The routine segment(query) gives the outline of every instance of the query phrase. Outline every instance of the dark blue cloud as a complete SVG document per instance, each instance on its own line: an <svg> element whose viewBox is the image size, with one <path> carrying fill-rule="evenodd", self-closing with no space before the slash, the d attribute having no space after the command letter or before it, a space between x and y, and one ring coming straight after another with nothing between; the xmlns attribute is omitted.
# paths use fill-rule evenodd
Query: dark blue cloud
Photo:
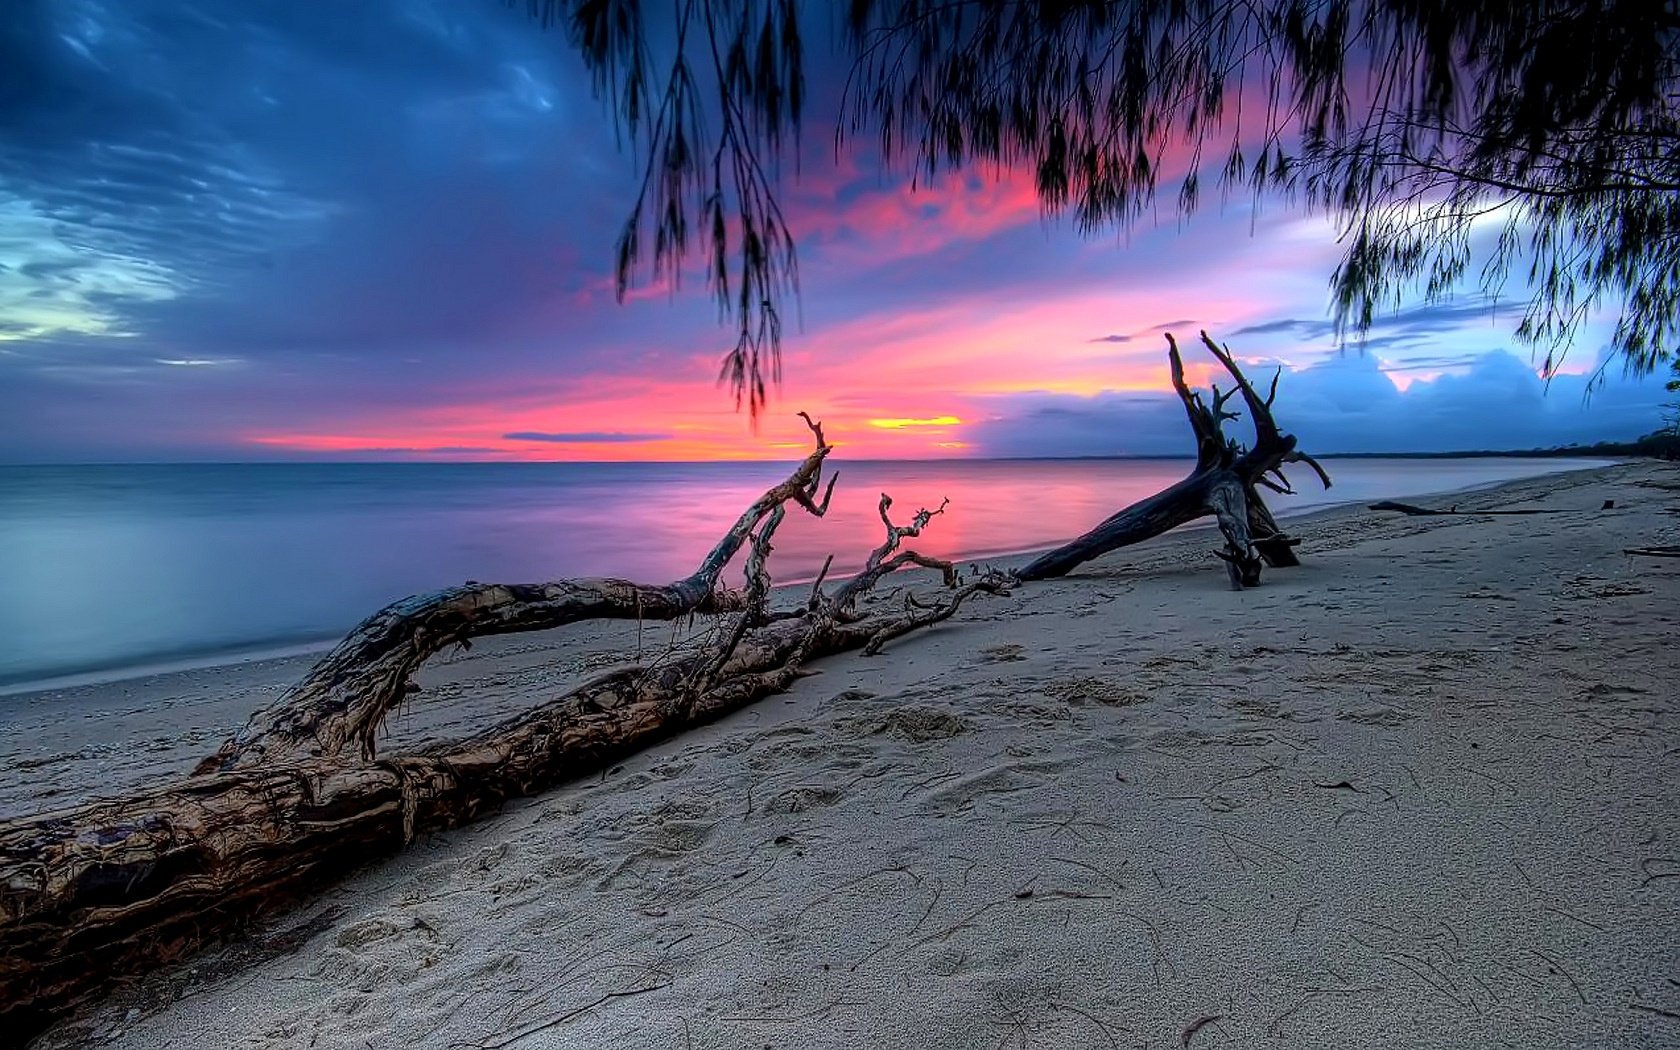
<svg viewBox="0 0 1680 1050"><path fill-rule="evenodd" d="M566 320L555 304L605 274L613 230L625 207L630 160L615 151L601 108L561 37L536 33L523 15L494 4L380 0L341 5L263 1L231 5L211 0L29 0L0 43L1 82L0 257L9 265L0 302L44 291L55 309L38 312L41 328L142 337L202 356L280 358L321 352L402 357L430 345L552 331Z"/></svg>
<svg viewBox="0 0 1680 1050"><path fill-rule="evenodd" d="M696 398L716 397L707 358L729 341L700 289L615 308L609 290L613 239L636 191L639 168L615 140L586 74L561 35L538 32L522 10L488 0L5 0L0 25L0 426L0 459L265 455L239 439L246 433L342 432L381 410L473 405L492 419L498 403L585 392L602 374L694 378ZM1139 228L1124 251L1048 235L1060 224L1024 222L923 253L878 253L866 237L802 240L803 309L789 311L789 346L798 348L799 330L920 311L962 295L1001 316L1040 295L1148 277L1156 287L1204 288L1209 252L1224 249L1232 228L1217 221ZM1182 421L1171 399L1127 395L1095 401L1024 397L999 401L990 449L1001 452L1182 452ZM1490 318L1479 304L1420 308L1380 322L1364 348L1408 352L1388 365L1397 374L1466 366L1477 345L1442 354L1440 335ZM1116 360L1161 331L1219 323L1218 316L1132 329L1149 316L1196 309L1197 290L1144 316L1094 314ZM1326 341L1329 323L1286 317L1252 327L1254 349L1286 360L1289 341ZM1318 397L1381 396L1384 375L1322 379ZM807 135L806 177L833 151L825 135ZM833 193L789 191L789 200L831 214ZM898 184L889 176L848 183L845 200ZM1311 313L1287 293L1272 313ZM838 76L812 87L829 102Z"/></svg>
<svg viewBox="0 0 1680 1050"><path fill-rule="evenodd" d="M1286 318L1246 326L1236 329L1232 335L1239 336L1285 332L1292 334L1301 334L1310 333L1319 326L1319 322L1311 322Z"/></svg>
<svg viewBox="0 0 1680 1050"><path fill-rule="evenodd" d="M534 385L635 368L652 355L720 345L711 307L698 295L624 311L610 304L611 243L635 191L635 159L619 149L586 73L561 34L539 32L523 12L494 2L363 0L348 4L257 0L8 0L0 34L0 414L8 419L0 457L118 455L190 445L185 420L223 444L243 429L324 426L372 407L528 395Z"/></svg>
<svg viewBox="0 0 1680 1050"><path fill-rule="evenodd" d="M1631 439L1656 428L1665 396L1660 379L1610 379L1589 393L1587 376L1561 375L1545 383L1528 363L1505 351L1477 355L1464 371L1417 380L1400 390L1375 357L1349 353L1300 370L1284 369L1276 411L1280 424L1298 436L1305 448L1318 453L1491 450L1518 450ZM1110 393L1087 397L1038 393L995 397L984 405L989 415L970 432L970 440L987 456L1185 455L1187 432L1182 406L1169 394ZM1228 425L1233 436L1243 434L1243 421Z"/></svg>
<svg viewBox="0 0 1680 1050"><path fill-rule="evenodd" d="M1500 332L1516 324L1521 312L1513 305L1488 302L1479 296L1467 295L1464 299L1414 305L1374 316L1371 330L1362 336L1350 333L1349 340L1367 350L1413 344L1436 339L1445 334L1462 332L1466 327L1478 323ZM1231 333L1233 337L1274 334L1286 334L1305 341L1321 341L1335 336L1335 325L1331 319L1279 318L1238 328Z"/></svg>

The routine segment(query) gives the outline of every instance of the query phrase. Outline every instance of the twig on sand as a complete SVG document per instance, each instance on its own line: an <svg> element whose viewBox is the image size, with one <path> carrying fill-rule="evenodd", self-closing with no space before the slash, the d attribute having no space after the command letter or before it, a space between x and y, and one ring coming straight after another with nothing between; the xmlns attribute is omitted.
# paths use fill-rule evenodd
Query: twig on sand
<svg viewBox="0 0 1680 1050"><path fill-rule="evenodd" d="M943 891L943 881L936 879L934 886L934 891L927 906L913 927L908 931L910 935L914 935L926 922L941 899ZM853 969L858 968L855 963Z"/></svg>
<svg viewBox="0 0 1680 1050"><path fill-rule="evenodd" d="M1387 951L1356 935L1349 934L1350 939L1382 959L1402 968L1460 1008L1468 1007L1479 1014L1482 1009L1473 999L1460 998L1455 984L1448 977L1426 960L1398 951ZM1364 920L1356 920L1396 932L1401 932L1393 927Z"/></svg>
<svg viewBox="0 0 1680 1050"><path fill-rule="evenodd" d="M1640 884L1642 888L1652 882L1664 879L1680 877L1680 862L1673 858L1649 858L1641 862L1641 869L1645 876ZM1670 870L1661 870L1653 871L1651 866L1660 864L1669 865L1678 865Z"/></svg>
<svg viewBox="0 0 1680 1050"><path fill-rule="evenodd" d="M1125 886L1108 874L1095 866L1081 861L1059 856L1053 856L1047 859L1057 862L1084 869L1098 876L1106 881L1116 889L1124 892Z"/></svg>
<svg viewBox="0 0 1680 1050"><path fill-rule="evenodd" d="M990 1021L992 1025L1008 1028L993 1050L1001 1050L1010 1040L1012 1036L1019 1036L1020 1046L1024 1049L1028 1044L1028 1040L1024 1016L1018 1012L1013 1012L1004 1021Z"/></svg>
<svg viewBox="0 0 1680 1050"><path fill-rule="evenodd" d="M1497 777L1473 766L1466 765L1461 768L1470 773L1509 790L1515 795L1520 796L1520 791L1507 781Z"/></svg>
<svg viewBox="0 0 1680 1050"><path fill-rule="evenodd" d="M1188 1048L1193 1038L1203 1027L1222 1019L1224 1015L1206 1015L1191 1022L1183 1031L1181 1035L1181 1048Z"/></svg>
<svg viewBox="0 0 1680 1050"><path fill-rule="evenodd" d="M1119 1050L1119 1042L1113 1030L1101 1020L1085 1010L1071 1004L1052 1000L1049 1004L1052 1010L1067 1010L1080 1016L1089 1021L1101 1031L1110 1046L1115 1050Z"/></svg>
<svg viewBox="0 0 1680 1050"><path fill-rule="evenodd" d="M961 930L970 926L974 920L995 908L1013 903L1018 900L1030 902L1032 898L1014 895L1010 897L993 901L975 910L956 923L942 930L925 936L914 943L913 948L937 941L943 941Z"/></svg>
<svg viewBox="0 0 1680 1050"><path fill-rule="evenodd" d="M1302 906L1297 909L1294 920L1288 932L1293 935L1298 928L1306 912L1318 906L1317 904L1308 904Z"/></svg>
<svg viewBox="0 0 1680 1050"><path fill-rule="evenodd" d="M1302 993L1301 998L1275 1018L1268 1029L1278 1038L1283 1038L1283 1023L1318 997L1330 995L1349 995L1362 993L1386 991L1388 987L1381 985L1370 985L1366 986L1332 987L1310 987L1294 989Z"/></svg>
<svg viewBox="0 0 1680 1050"><path fill-rule="evenodd" d="M800 1014L790 1015L767 1014L763 1015L733 1014L720 1017L721 1021L735 1023L777 1024L785 1025L823 1019L837 1008L867 1006L866 1000L838 998Z"/></svg>
<svg viewBox="0 0 1680 1050"><path fill-rule="evenodd" d="M781 857L776 857L771 859L764 869L760 871L752 878L744 882L737 881L746 877L751 869L744 869L731 876L731 880L737 883L722 894L711 899L708 903L715 904L728 900L761 881L773 871Z"/></svg>
<svg viewBox="0 0 1680 1050"><path fill-rule="evenodd" d="M1371 510L1396 512L1411 516L1474 516L1489 515L1512 516L1560 513L1589 513L1608 508L1543 508L1521 509L1475 509L1459 510L1456 504L1446 510L1433 509L1392 501L1383 501L1367 505Z"/></svg>
<svg viewBox="0 0 1680 1050"><path fill-rule="evenodd" d="M922 881L922 876L905 866L898 865L878 869L848 880L812 899L796 915L796 921L803 918L808 912L847 890L884 875L903 875L908 877L919 887Z"/></svg>
<svg viewBox="0 0 1680 1050"><path fill-rule="evenodd" d="M1568 980L1583 1004L1588 1002L1587 998L1578 981L1555 957L1538 949L1530 949L1531 953L1546 961L1555 973L1561 974Z"/></svg>
<svg viewBox="0 0 1680 1050"><path fill-rule="evenodd" d="M669 987L672 982L666 982L638 988L608 992L591 1002L539 1023L520 1030L494 1042L458 1042L451 1044L452 1049L466 1047L475 1050L501 1050L535 1034L558 1026L615 999L631 997Z"/></svg>
<svg viewBox="0 0 1680 1050"><path fill-rule="evenodd" d="M1164 965L1171 977L1178 978L1180 973L1173 962L1166 954L1162 946L1162 940L1158 927L1148 919L1136 912L1119 908L1116 913L1135 920L1148 931L1153 952L1151 963L1152 972L1158 984L1161 980L1161 972Z"/></svg>

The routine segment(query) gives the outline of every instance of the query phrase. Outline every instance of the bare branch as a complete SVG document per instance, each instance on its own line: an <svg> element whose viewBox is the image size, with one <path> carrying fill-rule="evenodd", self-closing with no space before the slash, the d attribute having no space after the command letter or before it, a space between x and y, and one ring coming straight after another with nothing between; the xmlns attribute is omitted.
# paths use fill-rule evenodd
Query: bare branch
<svg viewBox="0 0 1680 1050"><path fill-rule="evenodd" d="M1253 586L1259 579L1262 562L1279 568L1300 564L1293 550L1297 540L1283 534L1261 496L1260 488L1286 494L1293 491L1281 469L1284 463L1305 462L1328 484L1328 476L1316 462L1296 449L1296 438L1279 430L1270 410L1278 391L1281 369L1273 376L1267 395L1261 399L1242 372L1229 350L1202 332L1202 342L1231 376L1236 386L1222 393L1215 385L1211 406L1187 386L1177 341L1167 333L1169 369L1173 387L1184 405L1197 441L1197 463L1191 475L1175 485L1119 511L1082 536L1034 559L1015 573L1019 579L1030 580L1059 576L1102 554L1152 538L1195 518L1214 515L1230 546L1219 554L1230 566L1233 587ZM1222 410L1225 401L1241 394L1253 418L1256 434L1252 448L1240 449L1220 435L1220 421L1233 415Z"/></svg>
<svg viewBox="0 0 1680 1050"><path fill-rule="evenodd" d="M371 620L268 713L261 713L195 775L140 792L0 825L0 1021L8 1032L39 1024L120 980L173 960L259 915L317 890L355 866L400 849L420 834L462 825L516 798L578 776L665 735L711 720L790 685L818 658L861 648L873 654L894 637L944 621L975 593L1007 594L1007 580L993 573L934 602L906 601L903 611L858 613L853 605L887 575L909 564L940 569L947 587L957 584L951 563L896 548L945 509L920 510L906 527L891 525L886 495L879 506L888 537L869 557L868 570L825 597L819 580L806 609L783 617L768 613L772 541L794 491L810 491L827 448L818 431L818 447L786 483L748 537L747 590L686 605L676 590L616 581L572 581L460 593L401 602ZM380 701L376 687L451 639L544 623L637 614L665 616L724 610L738 613L723 631L646 664L612 670L528 710L464 737L381 758L345 745ZM337 742L303 746L301 734L314 726ZM340 692L322 684L323 667L345 675ZM499 601L489 621L474 618L483 602ZM400 650L390 667L382 663L389 649Z"/></svg>

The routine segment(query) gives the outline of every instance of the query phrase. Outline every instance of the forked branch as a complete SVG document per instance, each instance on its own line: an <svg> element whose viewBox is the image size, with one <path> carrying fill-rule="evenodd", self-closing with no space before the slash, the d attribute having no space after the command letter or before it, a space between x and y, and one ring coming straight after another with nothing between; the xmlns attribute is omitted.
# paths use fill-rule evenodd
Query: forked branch
<svg viewBox="0 0 1680 1050"><path fill-rule="evenodd" d="M125 978L176 960L258 916L323 887L424 833L466 823L504 804L601 767L621 755L785 688L815 659L852 649L876 653L887 641L943 621L976 593L1006 593L1008 580L993 573L958 589L953 565L900 548L945 508L919 511L905 527L891 523L887 496L878 505L887 536L867 557L865 571L827 592L819 579L808 602L780 613L772 609L768 562L789 502L821 517L834 483L816 500L828 447L819 425L807 418L817 446L788 478L753 503L689 578L659 588L617 580L565 580L533 585L469 585L396 603L368 620L271 708L260 713L191 776L132 795L0 824L0 1030L24 1035ZM724 628L644 666L618 668L461 740L431 744L409 753L373 757L373 732L400 702L413 669L443 646L487 634L534 630L587 619L670 618L713 611L736 614ZM940 570L947 592L934 599L860 611L859 604L886 575L911 564ZM717 587L721 570L744 544L749 546L744 591Z"/></svg>
<svg viewBox="0 0 1680 1050"><path fill-rule="evenodd" d="M335 757L352 745L365 760L375 756L378 730L409 694L410 679L427 659L449 646L490 635L546 630L586 620L673 620L694 613L750 612L763 596L718 585L723 570L756 532L767 545L789 502L820 518L827 512L835 478L822 490L823 464L832 450L819 424L801 412L815 445L788 477L759 496L712 547L691 575L664 586L648 585L615 578L569 579L536 584L469 584L400 600L366 619L275 704L259 712L214 755L199 763L197 773L228 770L296 756Z"/></svg>
<svg viewBox="0 0 1680 1050"><path fill-rule="evenodd" d="M1236 384L1223 393L1214 385L1211 402L1188 386L1178 343L1167 333L1169 371L1172 387L1185 409L1196 445L1196 462L1191 474L1179 483L1119 511L1082 536L1039 557L1017 571L1018 578L1029 580L1059 576L1102 554L1143 541L1201 517L1214 516L1227 545L1217 553L1230 567L1232 584L1240 588L1258 583L1263 564L1279 568L1299 564L1293 549L1299 541L1283 533L1260 494L1261 487L1282 493L1293 491L1280 467L1291 462L1308 464L1327 488L1331 480L1319 463L1297 449L1296 437L1279 429L1272 412L1282 370L1274 375L1264 398L1256 391L1229 350L1203 331L1200 340ZM1253 443L1247 448L1224 436L1223 423L1237 416L1225 409L1227 400L1241 395L1254 431Z"/></svg>

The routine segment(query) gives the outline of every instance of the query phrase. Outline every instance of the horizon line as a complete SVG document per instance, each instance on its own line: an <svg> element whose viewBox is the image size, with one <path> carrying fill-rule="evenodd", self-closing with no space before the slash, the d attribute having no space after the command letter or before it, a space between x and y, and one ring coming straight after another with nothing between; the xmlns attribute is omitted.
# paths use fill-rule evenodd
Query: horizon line
<svg viewBox="0 0 1680 1050"><path fill-rule="evenodd" d="M0 468L46 467L229 466L457 466L502 465L546 466L564 465L585 466L780 464L805 459L804 456L782 458L758 457L751 458L602 460L462 459L346 459L324 458L290 459L60 460L0 461ZM1316 459L1377 458L1436 458L1501 457L1553 457L1574 452L1591 453L1602 449L1636 445L1639 438L1620 441L1506 449L1403 450L1393 451L1343 451L1314 454ZM899 457L868 457L843 460L848 463L1079 462L1114 461L1160 461L1195 460L1194 453L1062 455ZM1605 450L1601 455L1618 455Z"/></svg>

